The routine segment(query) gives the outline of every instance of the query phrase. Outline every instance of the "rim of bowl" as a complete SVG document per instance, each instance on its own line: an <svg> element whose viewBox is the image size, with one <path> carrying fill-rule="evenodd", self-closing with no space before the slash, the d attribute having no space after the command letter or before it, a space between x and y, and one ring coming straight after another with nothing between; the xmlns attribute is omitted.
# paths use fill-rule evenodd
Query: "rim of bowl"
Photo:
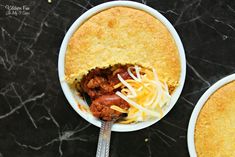
<svg viewBox="0 0 235 157"><path fill-rule="evenodd" d="M188 127L187 138L187 143L190 156L191 157L197 157L195 145L194 140L194 134L196 122L199 114L202 108L210 96L220 88L230 82L235 81L235 74L231 74L221 79L214 84L208 89L207 90L201 97L198 101L195 107L194 108L192 113L190 119Z"/></svg>
<svg viewBox="0 0 235 157"><path fill-rule="evenodd" d="M89 18L97 13L112 7L121 6L128 7L141 10L146 12L153 16L160 21L165 25L175 41L178 49L181 66L181 73L179 83L179 85L174 92L171 100L168 107L165 112L162 118L170 111L175 104L179 97L182 91L185 80L186 72L186 61L184 49L182 43L178 34L170 22L161 14L156 10L146 5L137 2L125 1L113 1L111 2L107 2L96 6L87 11L78 18L71 26L67 32L63 40L62 44L60 48L58 62L58 71L60 83L65 96L72 107L78 114L90 123L98 127L102 126L100 120L99 120L80 110L77 103L85 104L82 100L75 100L74 96L66 81L64 81L65 77L64 70L64 60L68 42L71 37L78 27ZM122 132L127 132L139 130L147 127L152 125L161 119L157 119L155 120L147 121L134 124L114 124L111 131Z"/></svg>

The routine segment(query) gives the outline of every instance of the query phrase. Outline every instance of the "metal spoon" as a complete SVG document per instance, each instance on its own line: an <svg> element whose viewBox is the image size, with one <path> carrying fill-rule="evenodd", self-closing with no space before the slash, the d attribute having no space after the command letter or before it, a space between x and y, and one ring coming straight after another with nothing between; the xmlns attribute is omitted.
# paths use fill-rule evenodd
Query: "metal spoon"
<svg viewBox="0 0 235 157"><path fill-rule="evenodd" d="M111 129L114 122L118 119L120 118L113 118L113 120L111 121L105 121L101 120L101 126L100 130L98 143L97 148L96 157L108 157L109 155L110 143L111 133ZM83 95L83 96L88 105L92 104L91 103L91 101L90 97L86 94Z"/></svg>
<svg viewBox="0 0 235 157"><path fill-rule="evenodd" d="M99 137L98 144L97 148L96 157L108 157L109 155L110 143L111 133L111 129L114 122L115 121L101 121L101 125Z"/></svg>
<svg viewBox="0 0 235 157"><path fill-rule="evenodd" d="M110 142L111 134L112 125L118 120L126 116L126 114L124 113L122 114L118 117L116 117L116 116L112 118L112 121L103 121L102 119L101 124L101 125L99 137L98 144L97 148L96 157L109 157Z"/></svg>

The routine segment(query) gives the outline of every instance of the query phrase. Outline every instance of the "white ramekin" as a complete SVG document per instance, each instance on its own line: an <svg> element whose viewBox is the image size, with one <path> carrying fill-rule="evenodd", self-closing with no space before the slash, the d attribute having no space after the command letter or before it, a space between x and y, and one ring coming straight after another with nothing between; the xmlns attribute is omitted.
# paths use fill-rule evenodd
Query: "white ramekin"
<svg viewBox="0 0 235 157"><path fill-rule="evenodd" d="M181 70L180 81L179 85L173 94L169 107L164 114L164 116L170 111L178 99L182 90L185 81L186 69L186 62L184 50L182 43L176 31L169 21L161 14L156 10L145 5L140 3L128 1L112 1L114 2L109 2L96 6L91 9L87 11L76 20L69 29L64 38L61 46L59 54L58 67L59 77L62 89L68 101L75 111L86 120L99 128L101 126L101 122L90 114L86 112L80 110L77 103L84 104L83 100L75 96L72 91L64 80L65 76L64 71L64 63L65 55L67 47L69 40L78 27L89 18L99 12L106 9L117 6L124 6L137 9L142 10L150 14L160 20L168 29L175 41L177 45L179 53L181 64ZM141 123L123 125L125 124L116 124L112 127L112 131L124 132L133 131L145 128L157 122L159 120L151 120L153 121L139 122Z"/></svg>
<svg viewBox="0 0 235 157"><path fill-rule="evenodd" d="M187 135L187 140L188 148L190 156L191 157L197 157L195 145L194 140L194 135L195 127L198 116L200 112L200 111L210 96L217 90L221 87L230 82L234 81L235 79L235 74L233 74L226 77L225 77L217 82L208 89L201 97L197 103L192 113L189 123Z"/></svg>

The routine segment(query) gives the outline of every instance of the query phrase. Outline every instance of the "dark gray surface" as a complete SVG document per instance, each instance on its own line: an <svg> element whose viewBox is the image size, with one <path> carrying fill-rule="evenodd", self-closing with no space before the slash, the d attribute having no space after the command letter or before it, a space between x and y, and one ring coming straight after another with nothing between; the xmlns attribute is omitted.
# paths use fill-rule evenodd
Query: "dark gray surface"
<svg viewBox="0 0 235 157"><path fill-rule="evenodd" d="M96 151L99 129L89 124L78 115L70 106L64 96L60 87L57 74L57 60L60 45L67 30L78 17L88 9L105 1L99 0L52 0L51 5L45 0L0 0L0 7L0 157L54 157L59 156L70 157L94 157ZM129 133L113 133L111 144L111 157L188 157L186 138L187 128L190 115L197 101L204 91L219 79L235 72L235 1L229 1L181 0L177 1L169 0L143 0L142 2L160 11L174 25L180 36L186 51L187 63L187 76L183 92L175 106L168 115L158 123L146 129ZM10 8L14 10L14 6L25 9L21 12L7 12Z"/></svg>

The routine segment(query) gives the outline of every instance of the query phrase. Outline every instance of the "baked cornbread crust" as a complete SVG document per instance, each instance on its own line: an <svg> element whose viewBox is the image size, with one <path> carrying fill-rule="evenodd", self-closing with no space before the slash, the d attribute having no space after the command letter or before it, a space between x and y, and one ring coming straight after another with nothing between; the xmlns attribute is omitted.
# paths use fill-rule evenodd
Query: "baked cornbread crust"
<svg viewBox="0 0 235 157"><path fill-rule="evenodd" d="M196 124L195 133L195 142L196 150L198 157L235 157L235 81L225 85L216 91L208 100L205 104L200 113Z"/></svg>
<svg viewBox="0 0 235 157"><path fill-rule="evenodd" d="M88 71L97 67L102 68L117 64L138 64L147 68L150 67L155 67L159 76L159 79L163 81L167 81L168 86L171 88L177 87L180 76L180 63L178 49L170 33L164 25L160 21L144 11L126 7L114 7L103 11L93 16L81 25L73 35L70 40L67 49L65 61L65 71L66 79L69 84L73 84L76 78L79 82L83 76L88 73Z"/></svg>

